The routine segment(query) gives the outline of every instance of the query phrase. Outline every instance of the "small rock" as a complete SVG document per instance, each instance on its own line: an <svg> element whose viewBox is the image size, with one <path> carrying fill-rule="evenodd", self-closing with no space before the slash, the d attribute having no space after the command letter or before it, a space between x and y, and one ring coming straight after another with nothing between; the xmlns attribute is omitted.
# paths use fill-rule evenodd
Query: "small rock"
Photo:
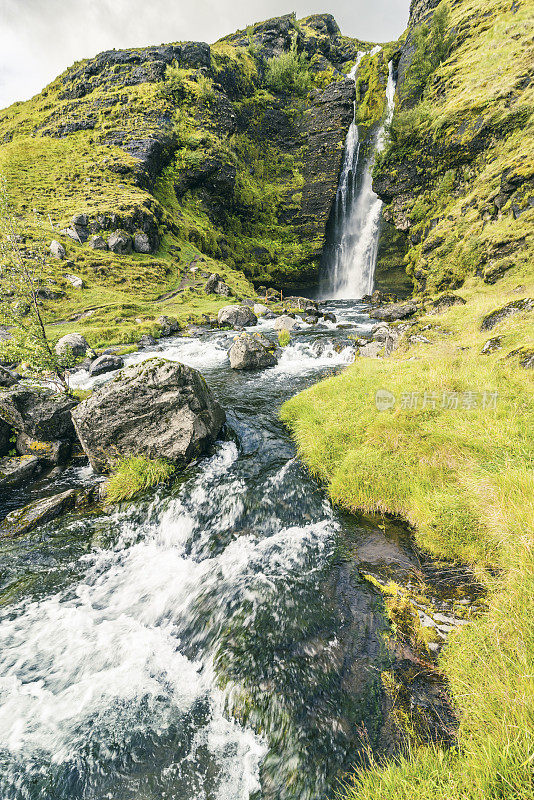
<svg viewBox="0 0 534 800"><path fill-rule="evenodd" d="M124 361L122 357L111 354L103 354L92 362L89 368L89 373L92 377L96 376L120 369L124 366Z"/></svg>
<svg viewBox="0 0 534 800"><path fill-rule="evenodd" d="M465 305L466 301L461 297L452 293L445 293L433 301L433 313L439 313L451 307L458 305Z"/></svg>
<svg viewBox="0 0 534 800"><path fill-rule="evenodd" d="M62 260L66 257L66 251L63 245L57 241L53 240L50 245L50 253L52 257Z"/></svg>
<svg viewBox="0 0 534 800"><path fill-rule="evenodd" d="M229 352L230 364L233 369L243 369L243 370L264 368L273 366L277 364L277 359L273 352L274 346L265 338L244 333L235 340Z"/></svg>
<svg viewBox="0 0 534 800"><path fill-rule="evenodd" d="M16 444L17 452L21 455L26 455L35 456L44 461L55 465L66 462L69 457L72 447L72 442L68 440L42 441L34 438L22 432L17 435Z"/></svg>
<svg viewBox="0 0 534 800"><path fill-rule="evenodd" d="M328 313L323 314L323 320L329 322L336 323L337 319L335 315L332 313L328 312Z"/></svg>
<svg viewBox="0 0 534 800"><path fill-rule="evenodd" d="M89 220L88 215L84 213L80 213L73 216L71 221L73 226L87 227Z"/></svg>
<svg viewBox="0 0 534 800"><path fill-rule="evenodd" d="M258 317L262 317L267 314L268 314L270 310L269 309L266 305L260 303L256 303L253 307L253 313Z"/></svg>
<svg viewBox="0 0 534 800"><path fill-rule="evenodd" d="M59 339L55 346L55 352L59 355L64 353L70 350L74 357L82 356L89 352L91 349L84 337L78 333L72 333L64 336Z"/></svg>
<svg viewBox="0 0 534 800"><path fill-rule="evenodd" d="M217 319L219 326L229 325L229 326L242 328L256 325L258 320L252 309L244 305L228 305L219 310Z"/></svg>
<svg viewBox="0 0 534 800"><path fill-rule="evenodd" d="M108 244L102 236L98 235L95 235L90 238L88 243L91 248L95 250L108 251Z"/></svg>
<svg viewBox="0 0 534 800"><path fill-rule="evenodd" d="M496 350L502 347L502 340L500 336L496 336L491 338L486 341L482 349L481 354L490 354Z"/></svg>
<svg viewBox="0 0 534 800"><path fill-rule="evenodd" d="M68 273L64 276L66 280L70 282L74 288L78 290L82 290L85 286L82 278L76 275Z"/></svg>
<svg viewBox="0 0 534 800"><path fill-rule="evenodd" d="M22 508L8 514L0 524L0 538L12 538L30 532L39 526L56 518L65 511L74 507L76 500L76 489L70 489L60 494L38 500Z"/></svg>
<svg viewBox="0 0 534 800"><path fill-rule="evenodd" d="M19 374L7 368L0 365L0 387L7 388L13 386L21 379Z"/></svg>
<svg viewBox="0 0 534 800"><path fill-rule="evenodd" d="M134 235L133 246L135 251L139 253L148 254L152 252L152 248L148 234L139 232Z"/></svg>
<svg viewBox="0 0 534 800"><path fill-rule="evenodd" d="M120 230L116 230L108 237L108 247L113 252L120 255L130 254L132 251L132 238L130 234L125 231Z"/></svg>
<svg viewBox="0 0 534 800"><path fill-rule="evenodd" d="M157 344L156 339L149 334L144 334L140 339L138 343L138 349L146 349L151 347Z"/></svg>

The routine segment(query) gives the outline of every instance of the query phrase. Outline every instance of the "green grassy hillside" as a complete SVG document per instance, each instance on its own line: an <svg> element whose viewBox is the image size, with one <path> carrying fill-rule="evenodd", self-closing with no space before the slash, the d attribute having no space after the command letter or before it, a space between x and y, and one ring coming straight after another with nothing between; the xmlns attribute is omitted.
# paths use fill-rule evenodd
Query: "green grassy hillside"
<svg viewBox="0 0 534 800"><path fill-rule="evenodd" d="M405 232L408 270L426 309L389 359L359 359L341 375L328 379L289 401L281 410L311 471L327 486L333 499L348 509L399 514L413 526L418 543L432 553L470 563L488 587L488 613L456 633L440 657L461 719L457 747L447 752L419 747L415 735L408 756L387 766L379 764L357 777L341 794L347 800L415 799L476 800L483 798L522 800L534 798L534 474L533 470L534 386L531 364L534 353L534 303L497 322L491 329L483 320L491 312L534 296L532 257L533 225L532 4L461 0L452 5L442 36L449 37L445 61L428 71L429 47L421 17L410 31L400 64L401 79L389 146L377 167L375 185L386 201L386 216ZM436 314L431 301L447 286L467 302ZM377 411L375 392L385 389L396 397L392 409ZM425 44L424 59L414 55L421 40ZM495 349L481 352L490 338Z"/></svg>

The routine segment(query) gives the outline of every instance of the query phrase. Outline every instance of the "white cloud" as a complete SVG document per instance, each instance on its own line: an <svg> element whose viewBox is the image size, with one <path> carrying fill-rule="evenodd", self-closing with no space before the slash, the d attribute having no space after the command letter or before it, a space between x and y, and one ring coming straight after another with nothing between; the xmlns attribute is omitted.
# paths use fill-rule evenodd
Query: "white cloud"
<svg viewBox="0 0 534 800"><path fill-rule="evenodd" d="M251 0L246 4L235 5L235 0L135 0L84 0L78 3L71 0L0 0L0 109L17 100L26 99L36 93L74 62L104 50L184 40L198 40L212 42L224 35L254 22L295 10L298 16L327 11L336 17L343 33L372 41L386 41L394 39L401 33L407 22L409 0L332 0L327 10L323 0L294 0L288 10L287 0Z"/></svg>

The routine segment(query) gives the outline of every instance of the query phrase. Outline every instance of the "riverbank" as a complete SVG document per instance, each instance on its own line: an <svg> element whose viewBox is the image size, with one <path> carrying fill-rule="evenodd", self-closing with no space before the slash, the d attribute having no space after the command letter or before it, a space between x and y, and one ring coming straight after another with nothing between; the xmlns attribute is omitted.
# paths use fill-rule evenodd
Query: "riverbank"
<svg viewBox="0 0 534 800"><path fill-rule="evenodd" d="M534 483L531 448L534 414L531 371L522 366L534 336L532 313L520 311L497 322L491 329L482 330L483 321L489 313L532 294L532 282L518 273L481 293L474 278L459 293L467 303L419 319L389 359L359 359L339 376L327 379L288 401L281 412L311 473L325 483L333 500L349 510L379 511L399 515L413 526L418 544L434 554L471 563L489 590L489 611L483 618L455 633L440 659L461 717L457 748L447 752L414 748L410 757L386 767L377 764L342 794L347 798L492 798L533 798L532 772L534 696L534 598ZM378 390L386 390L381 403L393 406L380 412L375 401Z"/></svg>

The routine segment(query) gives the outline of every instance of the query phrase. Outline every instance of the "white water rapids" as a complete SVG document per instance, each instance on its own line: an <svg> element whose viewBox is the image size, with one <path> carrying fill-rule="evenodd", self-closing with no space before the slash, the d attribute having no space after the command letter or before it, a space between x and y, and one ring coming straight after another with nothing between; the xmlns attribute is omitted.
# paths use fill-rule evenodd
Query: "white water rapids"
<svg viewBox="0 0 534 800"><path fill-rule="evenodd" d="M334 245L331 249L330 263L326 264L326 273L321 288L321 297L333 299L352 299L359 298L372 293L377 253L382 202L372 188L372 174L376 153L383 149L386 129L393 115L395 87L392 64L390 61L386 93L386 112L383 120L375 133L364 164L360 165L360 143L357 124L353 119L346 138L344 157L335 204L333 228ZM364 54L359 52L356 64L349 76L356 80L359 63ZM380 48L375 48L370 55L377 53Z"/></svg>

